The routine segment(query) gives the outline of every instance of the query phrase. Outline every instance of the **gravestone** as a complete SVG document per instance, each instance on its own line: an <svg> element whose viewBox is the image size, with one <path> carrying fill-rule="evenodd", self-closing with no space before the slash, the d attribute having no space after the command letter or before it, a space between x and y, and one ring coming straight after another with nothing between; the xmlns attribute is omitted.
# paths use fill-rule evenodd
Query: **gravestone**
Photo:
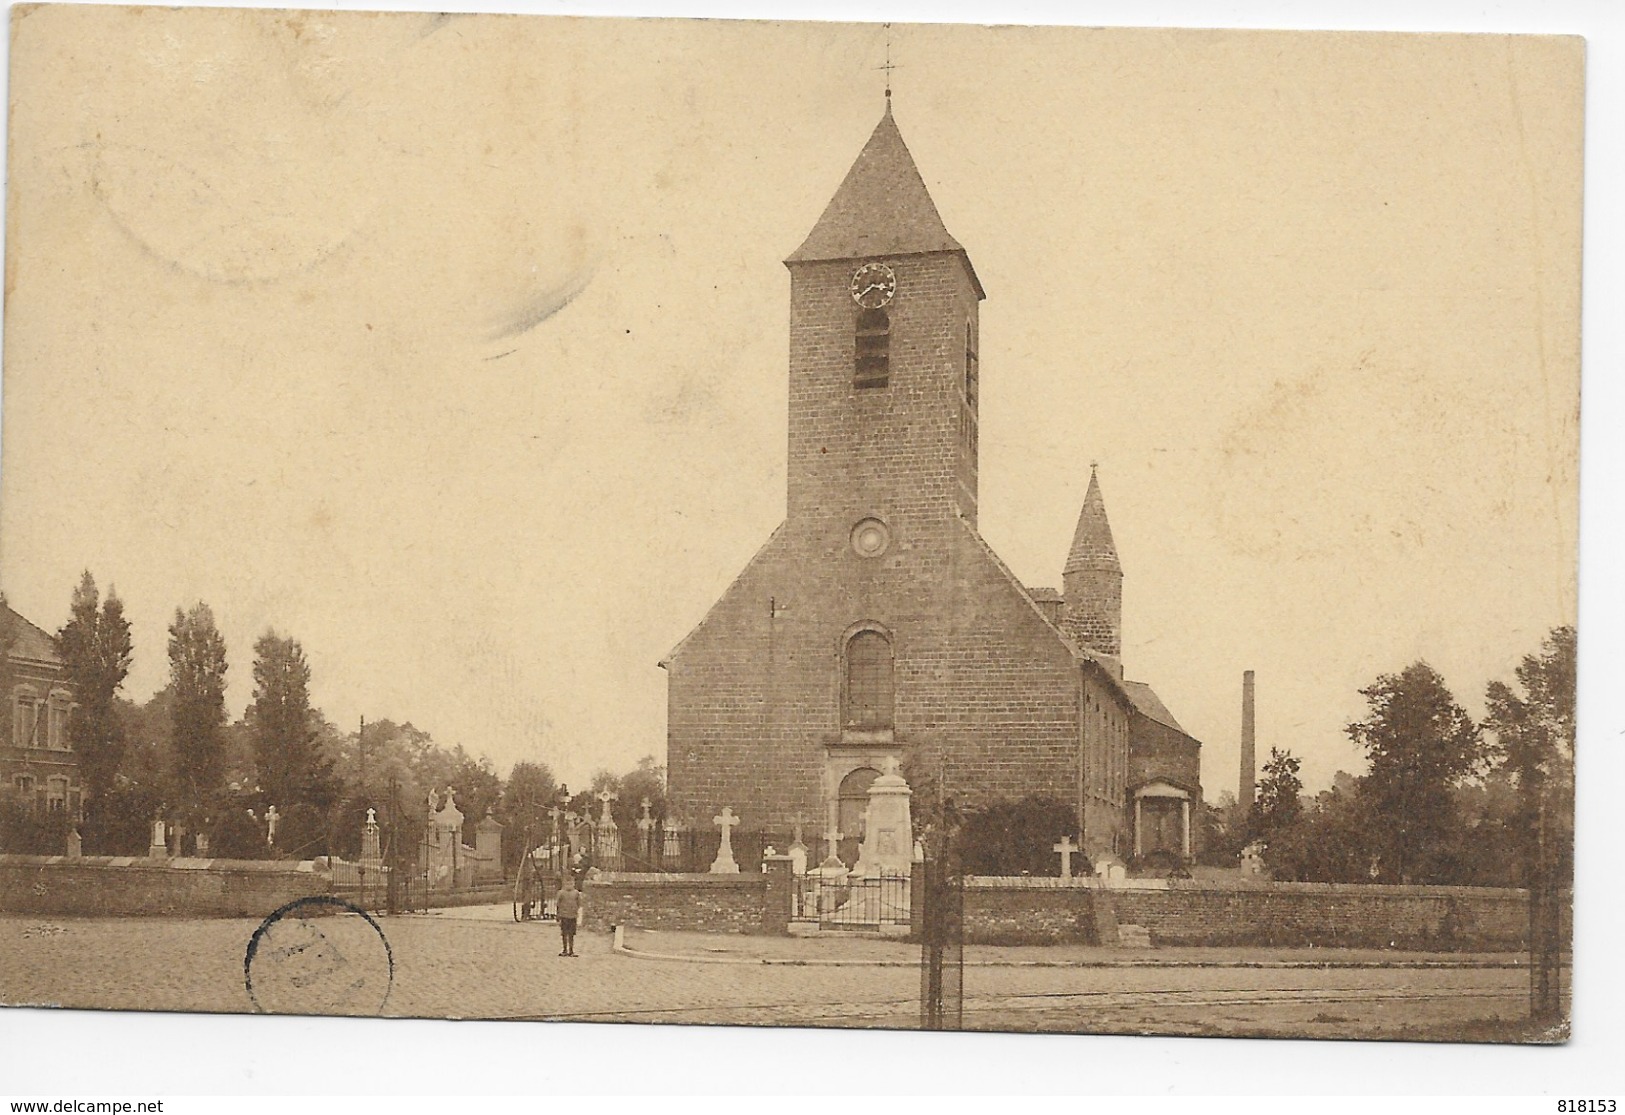
<svg viewBox="0 0 1625 1115"><path fill-rule="evenodd" d="M274 804L267 811L266 815L267 833L267 845L274 845L278 825L281 815Z"/></svg>
<svg viewBox="0 0 1625 1115"><path fill-rule="evenodd" d="M602 812L595 829L593 864L603 870L614 871L621 867L621 847L618 827L611 814L611 802L618 800L618 794L606 789L596 795L602 806Z"/></svg>
<svg viewBox="0 0 1625 1115"><path fill-rule="evenodd" d="M653 859L653 831L655 823L651 815L651 800L645 796L640 803L641 814L635 823L640 831L639 846L639 854L645 861Z"/></svg>
<svg viewBox="0 0 1625 1115"><path fill-rule="evenodd" d="M167 824L161 819L157 819L152 822L148 857L155 859L165 859L168 855L168 850L166 838Z"/></svg>
<svg viewBox="0 0 1625 1115"><path fill-rule="evenodd" d="M374 809L369 808L362 835L361 862L372 865L381 863L380 832Z"/></svg>
<svg viewBox="0 0 1625 1115"><path fill-rule="evenodd" d="M712 819L721 829L721 841L717 855L710 867L710 873L729 874L739 873L739 867L734 858L731 843L731 831L740 821L732 812L731 807L724 806L720 814Z"/></svg>
<svg viewBox="0 0 1625 1115"><path fill-rule="evenodd" d="M827 855L818 868L823 872L839 870L843 877L847 872L847 868L838 853L839 843L843 837L842 833L836 829L832 828L826 832L825 837L827 849Z"/></svg>
<svg viewBox="0 0 1625 1115"><path fill-rule="evenodd" d="M787 853L792 863L794 874L799 877L807 873L808 847L803 843L801 822L797 821L794 826L794 834L793 841L787 849Z"/></svg>
<svg viewBox="0 0 1625 1115"><path fill-rule="evenodd" d="M444 803L429 819L427 857L426 866L430 887L450 889L458 885L459 857L464 816L456 806L453 788L448 787ZM430 800L438 802L438 796L431 791Z"/></svg>
<svg viewBox="0 0 1625 1115"><path fill-rule="evenodd" d="M1126 866L1122 860L1114 854L1109 852L1097 855L1094 859L1092 864L1096 877L1107 884L1120 883L1126 879Z"/></svg>
<svg viewBox="0 0 1625 1115"><path fill-rule="evenodd" d="M479 858L476 867L476 882L485 882L499 880L503 877L502 867L503 857L503 836L504 826L494 818L492 812L488 809L486 816L475 828L475 850Z"/></svg>
<svg viewBox="0 0 1625 1115"><path fill-rule="evenodd" d="M1072 879L1071 858L1073 854L1077 853L1081 850L1072 844L1069 835L1064 835L1061 840L1052 846L1052 850L1061 856L1061 879Z"/></svg>

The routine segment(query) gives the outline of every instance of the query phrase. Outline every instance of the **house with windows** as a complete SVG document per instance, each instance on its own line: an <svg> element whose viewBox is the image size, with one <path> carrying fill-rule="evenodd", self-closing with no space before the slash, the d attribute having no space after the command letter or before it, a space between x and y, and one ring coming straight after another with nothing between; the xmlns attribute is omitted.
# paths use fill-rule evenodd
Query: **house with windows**
<svg viewBox="0 0 1625 1115"><path fill-rule="evenodd" d="M4 675L10 713L0 725L0 789L30 808L46 813L65 811L73 820L81 816L83 795L78 758L71 745L69 726L75 708L74 695L52 636L3 604L9 647Z"/></svg>
<svg viewBox="0 0 1625 1115"><path fill-rule="evenodd" d="M1025 586L978 533L978 409L984 386L978 314L985 290L966 250L948 231L888 109L805 241L790 255L788 485L785 519L700 623L660 663L668 672L668 802L681 821L702 826L727 805L753 830L785 832L798 821L809 830L860 836L869 785L890 759L929 773L944 793L965 804L1038 795L1072 804L1083 848L1096 855L1189 858L1193 810L1201 800L1198 742L1186 733L1147 684L1125 680L1121 654L1122 569L1094 471L1062 570L1062 590Z"/></svg>

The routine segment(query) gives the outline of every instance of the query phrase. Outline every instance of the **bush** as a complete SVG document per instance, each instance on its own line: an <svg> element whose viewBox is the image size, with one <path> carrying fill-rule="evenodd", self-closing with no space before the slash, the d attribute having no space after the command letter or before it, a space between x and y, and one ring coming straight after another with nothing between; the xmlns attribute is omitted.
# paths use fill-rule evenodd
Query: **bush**
<svg viewBox="0 0 1625 1115"><path fill-rule="evenodd" d="M12 793L0 794L0 852L37 855L65 855L67 850L67 835L72 826L65 811L42 812Z"/></svg>
<svg viewBox="0 0 1625 1115"><path fill-rule="evenodd" d="M158 816L162 803L156 790L133 784L117 785L89 802L84 821L80 829L83 840L83 852L88 855L110 855L145 856L150 844L153 819Z"/></svg>
<svg viewBox="0 0 1625 1115"><path fill-rule="evenodd" d="M1014 876L1025 874L1037 876L1060 876L1060 858L1052 848L1065 834L1077 838L1076 820L1073 808L1059 799L1031 796L1017 801L997 800L973 811L968 811L957 841L965 874Z"/></svg>

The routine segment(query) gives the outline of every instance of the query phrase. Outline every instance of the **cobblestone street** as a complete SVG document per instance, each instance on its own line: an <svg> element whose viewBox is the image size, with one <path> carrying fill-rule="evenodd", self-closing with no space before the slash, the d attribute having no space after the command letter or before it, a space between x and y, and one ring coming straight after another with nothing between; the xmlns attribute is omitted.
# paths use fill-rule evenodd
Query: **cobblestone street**
<svg viewBox="0 0 1625 1115"><path fill-rule="evenodd" d="M609 935L587 935L578 942L579 959L560 958L553 924L515 924L488 910L379 919L394 961L394 981L383 1013L394 1016L755 1024L914 1027L918 1017L918 950L905 942L718 937L695 934L630 934L627 943L641 952L686 955L690 961L648 959L616 953ZM1527 976L1501 958L1434 957L1434 961L1481 966L1372 968L1258 966L1325 962L1325 950L1295 953L1231 950L1167 950L1125 957L1102 949L971 948L964 974L966 1028L1131 1033L1373 1037L1440 1032L1469 1022L1522 1017ZM0 999L7 1003L132 1010L242 1012L254 1009L245 986L244 950L259 923L245 920L59 919L0 917ZM1343 963L1370 963L1370 954L1348 954ZM1415 965L1428 958L1392 955L1387 959ZM1189 966L1196 957L1226 966Z"/></svg>

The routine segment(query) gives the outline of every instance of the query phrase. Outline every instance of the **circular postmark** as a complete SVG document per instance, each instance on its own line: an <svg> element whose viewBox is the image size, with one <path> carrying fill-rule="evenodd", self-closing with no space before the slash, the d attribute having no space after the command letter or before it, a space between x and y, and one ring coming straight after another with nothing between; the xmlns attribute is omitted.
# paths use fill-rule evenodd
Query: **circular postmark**
<svg viewBox="0 0 1625 1115"><path fill-rule="evenodd" d="M312 896L290 902L269 915L252 934L244 958L245 988L256 1010L262 1013L301 1014L380 1015L393 984L393 954L381 927L366 911L344 900L327 896Z"/></svg>

